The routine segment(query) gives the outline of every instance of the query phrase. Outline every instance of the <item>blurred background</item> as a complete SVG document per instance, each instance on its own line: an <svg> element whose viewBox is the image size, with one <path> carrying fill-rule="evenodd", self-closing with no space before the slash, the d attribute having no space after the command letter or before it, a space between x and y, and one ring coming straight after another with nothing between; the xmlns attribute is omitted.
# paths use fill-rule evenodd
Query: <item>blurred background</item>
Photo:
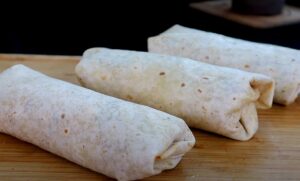
<svg viewBox="0 0 300 181"><path fill-rule="evenodd" d="M80 0L61 3L53 1L49 2L42 1L30 3L28 1L24 2L10 2L1 4L0 28L0 53L48 54L73 55L81 55L85 49L92 47L104 47L147 51L147 38L158 34L175 24L179 24L190 27L204 30L253 41L269 43L300 49L300 23L264 29L255 28L244 25L205 13L190 7L189 4L195 2L201 2L201 0L187 0L135 1L83 1ZM296 6L300 4L297 0L290 0L285 3Z"/></svg>

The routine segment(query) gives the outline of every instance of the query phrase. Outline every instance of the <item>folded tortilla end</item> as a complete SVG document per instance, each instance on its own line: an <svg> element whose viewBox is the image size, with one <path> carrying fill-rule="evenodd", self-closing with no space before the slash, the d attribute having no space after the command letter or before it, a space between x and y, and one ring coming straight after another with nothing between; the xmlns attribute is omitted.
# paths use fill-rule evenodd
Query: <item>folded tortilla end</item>
<svg viewBox="0 0 300 181"><path fill-rule="evenodd" d="M155 173L156 172L161 172L161 171L174 168L179 162L182 159L183 155L191 149L192 149L195 144L195 139L191 132L186 132L186 135L179 140L175 140L164 152L160 154L155 157L154 166Z"/></svg>
<svg viewBox="0 0 300 181"><path fill-rule="evenodd" d="M258 128L258 120L256 108L255 104L251 104L245 107L241 110L241 115L239 120L237 123L236 127L238 131L235 132L232 136L232 138L242 141L246 141L251 139L254 135L256 132Z"/></svg>
<svg viewBox="0 0 300 181"><path fill-rule="evenodd" d="M262 109L267 109L272 107L274 94L275 90L275 81L269 77L263 75L259 75L258 77L250 81L250 85L254 90L258 90L260 94L257 100L256 104L257 108Z"/></svg>

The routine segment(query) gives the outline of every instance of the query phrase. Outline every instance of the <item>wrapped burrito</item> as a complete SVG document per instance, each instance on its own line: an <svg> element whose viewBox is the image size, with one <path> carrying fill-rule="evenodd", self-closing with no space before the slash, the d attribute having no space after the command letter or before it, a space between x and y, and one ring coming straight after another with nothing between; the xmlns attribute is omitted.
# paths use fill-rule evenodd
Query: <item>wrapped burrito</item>
<svg viewBox="0 0 300 181"><path fill-rule="evenodd" d="M128 180L139 179L159 173L164 170L174 168L181 159L183 155L193 147L195 140L191 132L183 120L148 107L128 102L94 92L90 90L58 80L46 76L21 65L15 65L0 74L0 131L36 145L42 148L92 170L120 180Z"/></svg>
<svg viewBox="0 0 300 181"><path fill-rule="evenodd" d="M229 68L225 68L198 62L189 59L149 53L121 50L115 50L103 48L94 48L86 51L83 56L80 62L76 67L76 73L83 85L87 87L105 94L113 96L149 106L164 111L182 118L186 121L189 126L202 129L223 135L238 140L248 140L253 136L258 127L258 121L257 117L256 106L263 108L269 108L272 103L274 89L273 80L263 75L251 73Z"/></svg>
<svg viewBox="0 0 300 181"><path fill-rule="evenodd" d="M288 48L272 45L251 42L232 38L221 35L183 27L179 25L175 25L165 32L160 35L148 39L148 48L150 52L166 54L185 57L204 62L217 65L241 69L246 71L264 74L273 78L276 83L275 89L274 102L285 105L293 103L297 97L300 91L300 51Z"/></svg>

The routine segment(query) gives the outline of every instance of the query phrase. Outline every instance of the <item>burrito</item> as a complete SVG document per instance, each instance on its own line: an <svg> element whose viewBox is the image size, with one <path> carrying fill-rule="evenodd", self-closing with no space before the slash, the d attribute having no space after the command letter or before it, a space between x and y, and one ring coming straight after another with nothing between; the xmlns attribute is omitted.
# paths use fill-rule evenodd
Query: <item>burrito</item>
<svg viewBox="0 0 300 181"><path fill-rule="evenodd" d="M75 85L51 78L21 65L16 65L6 70L0 74L0 131L36 145L46 150L92 170L120 180L134 180L157 174L166 169L173 169L179 162L185 153L193 147L195 139L191 131L183 120L151 108L107 96Z"/></svg>
<svg viewBox="0 0 300 181"><path fill-rule="evenodd" d="M93 48L85 51L80 62L76 67L76 74L84 86L102 93L155 108L179 117L184 119L190 127L199 128L235 139L240 140L248 140L254 135L258 127L258 121L256 107L263 108L268 108L272 105L272 101L274 92L274 83L272 79L263 75L251 73L229 68L225 68L199 62L184 58L135 51L117 50L102 48Z"/></svg>
<svg viewBox="0 0 300 181"><path fill-rule="evenodd" d="M165 32L157 36L148 39L148 50L151 52L166 54L185 57L204 62L221 66L236 68L249 72L260 73L272 77L275 81L275 89L274 102L285 105L289 105L295 101L300 91L300 51L289 48L252 42L236 39L213 33L206 32L184 27L179 25L175 25Z"/></svg>

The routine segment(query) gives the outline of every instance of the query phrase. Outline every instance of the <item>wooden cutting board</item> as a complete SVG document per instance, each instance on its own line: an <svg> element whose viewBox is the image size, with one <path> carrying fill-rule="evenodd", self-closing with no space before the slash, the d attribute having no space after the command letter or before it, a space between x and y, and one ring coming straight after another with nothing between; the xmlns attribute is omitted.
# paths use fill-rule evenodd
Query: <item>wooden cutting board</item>
<svg viewBox="0 0 300 181"><path fill-rule="evenodd" d="M259 129L254 138L246 142L242 142L229 139L213 134L198 130L193 130L194 135L196 136L197 142L194 148L188 152L179 165L174 170L166 171L159 175L151 177L145 180L244 180L300 180L300 97L294 104L288 107L274 105L272 109L268 110L259 111L260 125ZM35 146L21 141L10 136L0 133L0 181L16 180L19 181L78 180L90 181L109 180L108 178L102 175L81 167L64 159L54 155ZM54 77L74 83L78 84L74 72L74 67L81 57L69 56L49 56L27 55L10 55L0 54L0 72L14 64L24 64L32 68Z"/></svg>

